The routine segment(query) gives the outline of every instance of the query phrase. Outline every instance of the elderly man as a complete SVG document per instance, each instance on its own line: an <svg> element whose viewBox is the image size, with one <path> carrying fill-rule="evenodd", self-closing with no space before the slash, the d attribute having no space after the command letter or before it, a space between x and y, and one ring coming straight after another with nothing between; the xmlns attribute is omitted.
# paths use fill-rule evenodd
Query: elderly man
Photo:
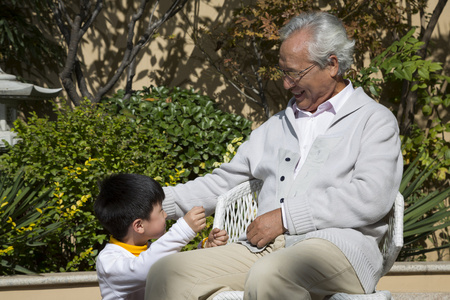
<svg viewBox="0 0 450 300"><path fill-rule="evenodd" d="M372 293L380 276L382 260L378 245L388 227L383 219L392 207L402 176L402 160L397 122L390 111L367 96L361 88L354 89L350 81L343 78L343 73L351 66L354 42L350 41L340 20L330 14L318 12L300 15L294 18L280 31L282 43L280 48L279 69L283 76L284 86L294 95L284 110L271 118L252 133L249 140L242 145L231 162L223 165L208 175L185 184L165 188L164 210L173 218L181 216L194 206L203 205L210 214L214 211L217 196L246 180L257 178L265 181L259 196L258 216L248 229L246 236L238 243L211 249L179 253L161 260L150 269L147 282L146 299L210 299L218 293L227 290L245 290L245 299L321 299L336 292L355 293Z"/></svg>

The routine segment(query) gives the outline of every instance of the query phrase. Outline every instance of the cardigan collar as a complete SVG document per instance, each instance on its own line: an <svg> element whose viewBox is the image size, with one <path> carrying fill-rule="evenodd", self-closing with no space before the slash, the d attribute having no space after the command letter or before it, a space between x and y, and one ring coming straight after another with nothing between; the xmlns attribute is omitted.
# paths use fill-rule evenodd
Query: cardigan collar
<svg viewBox="0 0 450 300"><path fill-rule="evenodd" d="M360 109L360 108L374 100L367 95L361 87L356 89L339 110L335 116L330 126L331 127L337 122L341 119L350 114ZM290 100L285 111L286 116L292 126L295 121L295 116L294 111L292 107L295 101L295 97L290 99ZM296 126L293 126L295 131Z"/></svg>

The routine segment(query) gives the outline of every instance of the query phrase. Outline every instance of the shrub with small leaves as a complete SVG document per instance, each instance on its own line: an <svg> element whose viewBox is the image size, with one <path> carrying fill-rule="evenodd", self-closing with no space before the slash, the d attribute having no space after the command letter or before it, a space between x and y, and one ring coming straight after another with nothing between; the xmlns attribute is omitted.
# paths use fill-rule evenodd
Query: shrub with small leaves
<svg viewBox="0 0 450 300"><path fill-rule="evenodd" d="M110 109L130 118L137 124L146 126L162 134L174 147L168 150L170 154L182 161L186 172L186 179L193 179L198 176L210 172L217 162L222 162L223 154L227 152L226 146L236 137L247 137L251 131L251 122L243 117L221 111L213 101L206 96L200 95L192 90L183 90L179 88L169 89L165 87L150 87L137 92L128 100L123 99L124 91L119 91L112 97L105 101Z"/></svg>

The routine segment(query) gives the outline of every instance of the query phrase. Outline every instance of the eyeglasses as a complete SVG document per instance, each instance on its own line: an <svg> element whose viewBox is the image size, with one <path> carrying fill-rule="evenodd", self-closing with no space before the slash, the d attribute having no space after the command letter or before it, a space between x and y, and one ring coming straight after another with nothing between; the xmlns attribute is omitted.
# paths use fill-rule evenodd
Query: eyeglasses
<svg viewBox="0 0 450 300"><path fill-rule="evenodd" d="M312 65L301 71L286 71L277 66L276 67L279 73L285 78L287 78L286 77L295 82L297 82L301 80L310 70L316 66L317 65L313 64Z"/></svg>

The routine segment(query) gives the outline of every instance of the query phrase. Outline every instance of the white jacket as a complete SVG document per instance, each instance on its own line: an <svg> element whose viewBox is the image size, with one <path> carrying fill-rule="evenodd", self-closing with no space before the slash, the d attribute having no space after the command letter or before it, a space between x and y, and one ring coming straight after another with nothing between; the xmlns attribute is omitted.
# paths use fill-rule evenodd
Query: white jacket
<svg viewBox="0 0 450 300"><path fill-rule="evenodd" d="M150 244L148 249L142 253L137 257L122 247L114 244L108 243L98 256L96 262L97 272L102 298L104 300L118 299L137 300L144 300L145 285L148 272L151 266L158 260L170 254L178 252L197 235L189 226L182 217L170 228L171 229L156 241Z"/></svg>

